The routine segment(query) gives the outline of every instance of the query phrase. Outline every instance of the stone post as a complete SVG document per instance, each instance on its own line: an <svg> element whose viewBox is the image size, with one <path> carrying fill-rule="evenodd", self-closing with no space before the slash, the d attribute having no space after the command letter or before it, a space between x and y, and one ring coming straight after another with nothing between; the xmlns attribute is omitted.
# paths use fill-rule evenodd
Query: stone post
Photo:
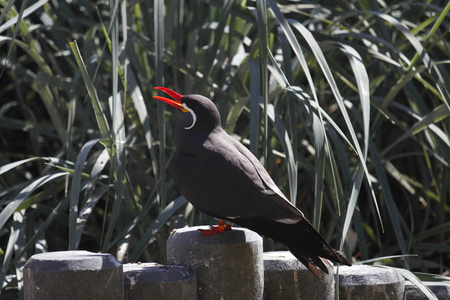
<svg viewBox="0 0 450 300"><path fill-rule="evenodd" d="M354 265L350 267L346 266L340 266L339 269L340 300L356 300L379 299L401 300L403 298L405 286L405 281L395 270L387 268L367 266L368 265Z"/></svg>
<svg viewBox="0 0 450 300"><path fill-rule="evenodd" d="M183 266L179 266L163 265L155 263L131 263L123 265L124 273L124 300L157 299L171 300L192 299L197 299L197 283L195 274Z"/></svg>
<svg viewBox="0 0 450 300"><path fill-rule="evenodd" d="M198 286L198 299L228 299L239 300L262 299L263 291L263 261L262 238L256 233L247 229L234 227L229 231L205 237L201 235L199 228L206 229L207 227L180 228L172 233L167 242L167 259L169 264L186 266L196 274Z"/></svg>
<svg viewBox="0 0 450 300"><path fill-rule="evenodd" d="M264 263L264 300L270 300L285 299L334 300L335 296L335 289L334 272L332 268L328 266L328 275L320 270L321 280L318 280L290 251L274 251L263 253Z"/></svg>
<svg viewBox="0 0 450 300"><path fill-rule="evenodd" d="M123 299L123 274L122 265L110 254L98 253L94 253L86 251L59 251L37 254L32 256L27 262L24 267L24 295L26 300L44 300L53 299L64 300L87 299Z"/></svg>
<svg viewBox="0 0 450 300"><path fill-rule="evenodd" d="M439 300L450 300L450 281L421 281ZM426 300L430 299L413 283L405 280L405 295L404 300Z"/></svg>

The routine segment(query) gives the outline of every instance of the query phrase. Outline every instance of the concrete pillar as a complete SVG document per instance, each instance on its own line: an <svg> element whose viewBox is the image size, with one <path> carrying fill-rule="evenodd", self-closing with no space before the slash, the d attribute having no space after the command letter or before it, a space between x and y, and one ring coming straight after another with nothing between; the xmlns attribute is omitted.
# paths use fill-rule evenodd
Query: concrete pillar
<svg viewBox="0 0 450 300"><path fill-rule="evenodd" d="M264 300L290 299L327 300L334 300L335 297L334 272L332 268L328 266L329 275L320 271L322 281L318 280L290 251L275 251L273 252L266 252L263 254L264 262Z"/></svg>
<svg viewBox="0 0 450 300"><path fill-rule="evenodd" d="M169 238L167 242L167 262L172 265L183 265L194 271L197 277L198 291L198 299L228 299L239 300L262 299L263 291L263 271L262 238L256 233L247 229L234 227L230 231L205 237L201 235L199 229L205 229L209 227L198 227L177 229Z"/></svg>
<svg viewBox="0 0 450 300"><path fill-rule="evenodd" d="M387 268L375 267L364 265L354 265L350 267L346 266L339 266L339 281L340 291L339 289L340 300L345 300L349 299L354 300L381 299L399 300L403 299L405 281L395 270Z"/></svg>
<svg viewBox="0 0 450 300"><path fill-rule="evenodd" d="M195 274L184 266L179 266L163 265L155 263L131 263L123 265L124 277L124 300L159 299L169 300L192 299L197 299L197 282Z"/></svg>
<svg viewBox="0 0 450 300"><path fill-rule="evenodd" d="M98 253L94 253L86 251L59 251L33 255L27 262L24 267L24 294L26 300L55 299L61 300L90 299L123 299L123 276L122 265L110 254Z"/></svg>
<svg viewBox="0 0 450 300"><path fill-rule="evenodd" d="M434 293L438 300L450 300L450 281L430 282L432 281L422 281L422 283L430 289L432 293ZM409 281L405 281L405 295L404 299L407 300L429 300L425 295L416 285Z"/></svg>

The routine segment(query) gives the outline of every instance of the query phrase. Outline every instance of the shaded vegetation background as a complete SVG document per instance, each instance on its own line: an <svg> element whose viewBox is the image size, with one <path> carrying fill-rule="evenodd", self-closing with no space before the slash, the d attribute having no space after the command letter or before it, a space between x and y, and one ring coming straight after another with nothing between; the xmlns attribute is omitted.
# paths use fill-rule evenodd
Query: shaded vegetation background
<svg viewBox="0 0 450 300"><path fill-rule="evenodd" d="M450 142L449 45L449 3L445 1L324 1L320 4L302 1L202 1L32 1L0 0L0 249L2 296L16 295L22 284L21 267L32 254L46 251L81 249L113 253L121 262L146 261L164 262L165 241L171 229L183 226L215 223L212 219L195 210L178 192L166 173L166 167L174 151L173 129L179 112L151 98L154 86L165 86L184 94L199 93L210 97L219 107L224 128L251 149L262 161L284 193L297 205L331 243L358 262L376 258L384 264L418 272L445 274L449 265L449 181ZM266 251L282 246L266 240Z"/></svg>

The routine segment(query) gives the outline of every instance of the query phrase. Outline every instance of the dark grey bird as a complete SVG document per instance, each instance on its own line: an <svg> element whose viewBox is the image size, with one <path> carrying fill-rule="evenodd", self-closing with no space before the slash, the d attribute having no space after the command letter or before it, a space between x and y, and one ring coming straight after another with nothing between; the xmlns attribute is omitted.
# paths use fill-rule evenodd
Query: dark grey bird
<svg viewBox="0 0 450 300"><path fill-rule="evenodd" d="M153 97L171 105L182 111L175 129L176 152L169 165L169 172L179 190L196 208L213 217L235 223L287 245L289 249L317 278L321 278L318 268L328 274L325 264L332 265L328 260L351 266L351 262L334 250L305 217L302 212L290 203L255 156L244 146L225 132L221 125L221 119L217 108L211 100L201 95L182 95L164 87L155 87L171 96L174 100L158 96ZM221 221L218 226L202 232L207 235L231 229Z"/></svg>

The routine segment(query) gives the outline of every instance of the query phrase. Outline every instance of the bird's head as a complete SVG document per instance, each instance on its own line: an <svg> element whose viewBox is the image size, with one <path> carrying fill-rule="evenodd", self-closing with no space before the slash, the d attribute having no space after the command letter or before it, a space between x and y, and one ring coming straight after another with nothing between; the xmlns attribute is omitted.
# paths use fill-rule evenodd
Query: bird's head
<svg viewBox="0 0 450 300"><path fill-rule="evenodd" d="M220 115L216 106L211 100L201 95L194 94L190 95L182 95L169 89L162 87L156 87L154 88L164 92L173 98L174 100L168 98L157 96L153 96L153 98L163 101L182 111L178 125L179 130L204 134L208 134L216 128L221 128L221 122Z"/></svg>

